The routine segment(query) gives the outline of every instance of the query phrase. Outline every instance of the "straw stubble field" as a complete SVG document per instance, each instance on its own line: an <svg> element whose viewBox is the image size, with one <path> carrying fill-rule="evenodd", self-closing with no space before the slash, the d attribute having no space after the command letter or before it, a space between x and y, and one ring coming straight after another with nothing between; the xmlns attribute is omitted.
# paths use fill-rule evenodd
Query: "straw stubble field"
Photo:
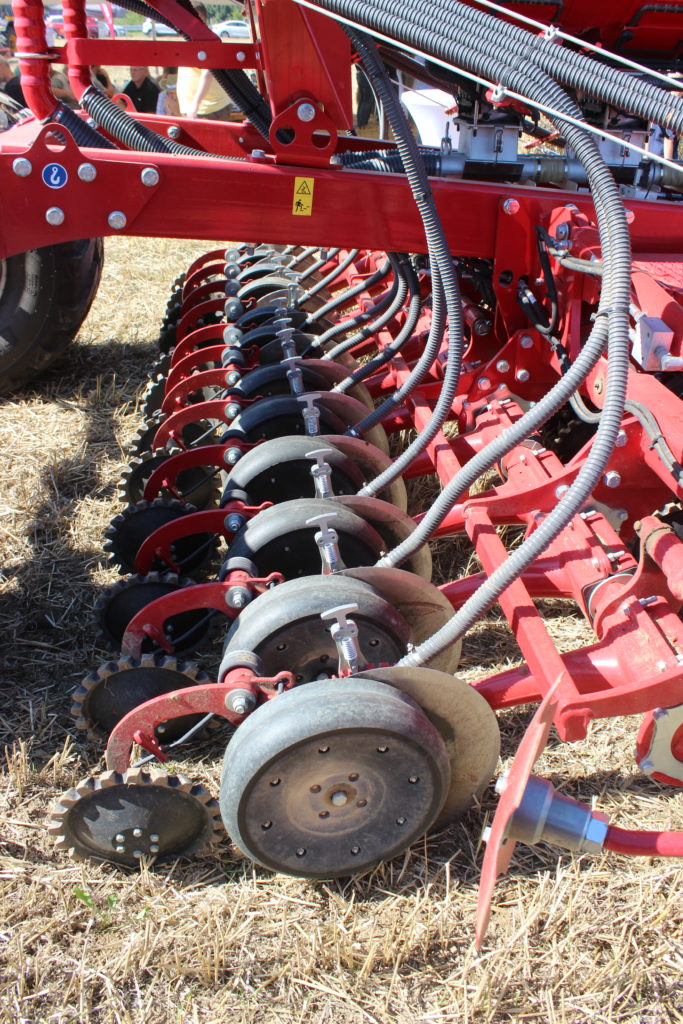
<svg viewBox="0 0 683 1024"><path fill-rule="evenodd" d="M453 1024L525 1021L653 1023L683 1021L681 862L572 858L544 847L517 849L509 875L498 884L491 927L481 955L472 944L483 823L496 807L492 793L461 823L417 844L409 853L362 878L322 885L270 875L241 858L226 839L211 856L133 873L66 859L53 851L43 824L52 799L100 766L101 748L78 737L69 717L70 691L87 671L107 656L97 647L90 614L100 592L117 578L102 554L102 533L117 508L116 483L126 461L125 446L140 423L138 408L171 280L203 249L202 243L108 239L103 285L89 317L63 362L33 387L0 403L0 642L3 658L0 727L5 753L1 803L0 1020L54 1024L183 1024L300 1022ZM637 723L625 720L595 723L587 740L569 747L552 739L537 768L567 793L598 804L626 826L683 828L683 797L637 774L631 756ZM465 640L462 673L470 681L517 660L519 654L504 625L492 614ZM217 791L223 744L219 738L195 744L178 768ZM546 603L548 627L563 650L590 639L586 625L562 602ZM531 715L522 711L500 715L505 767ZM442 577L466 571L467 549L441 541L436 561ZM202 653L204 668L214 670L218 648Z"/></svg>

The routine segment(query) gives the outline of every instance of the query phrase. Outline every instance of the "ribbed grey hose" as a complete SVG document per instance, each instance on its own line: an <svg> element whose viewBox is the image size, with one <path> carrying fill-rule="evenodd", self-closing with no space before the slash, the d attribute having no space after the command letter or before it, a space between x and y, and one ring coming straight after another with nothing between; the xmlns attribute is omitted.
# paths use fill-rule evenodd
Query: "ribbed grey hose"
<svg viewBox="0 0 683 1024"><path fill-rule="evenodd" d="M366 324L360 330L328 350L321 358L328 360L332 360L371 337L395 316L403 306L407 292L407 285L395 254L391 253L387 255L391 263L394 276L392 285L388 292L363 313L351 318L355 324ZM316 340L320 347L337 335L348 331L348 321L342 321L325 332Z"/></svg>
<svg viewBox="0 0 683 1024"><path fill-rule="evenodd" d="M573 484L533 534L499 566L443 628L400 661L400 665L417 666L424 664L458 639L565 527L587 499L605 468L620 427L626 390L629 351L628 318L630 295L630 243L624 209L614 182L593 141L569 122L558 119L558 124L586 169L593 193L600 196L600 204L607 215L610 257L605 256L605 285L609 288L610 306L599 311L609 319L609 370L602 418L591 451ZM451 51L458 48L452 42L411 24L398 26L399 12L393 11L390 25L382 23L373 4L322 0L321 8L337 10L352 21L361 20L385 34L457 67L459 62ZM580 112L557 85L545 75L529 68L516 72L514 59L509 69L487 59L477 61L476 72L490 79L493 70L496 80L541 102L562 109L572 116ZM413 4L403 5L403 12L412 12ZM425 21L424 5L417 17Z"/></svg>
<svg viewBox="0 0 683 1024"><path fill-rule="evenodd" d="M298 279L299 283L314 274L324 266L328 262L329 258L336 256L340 252L340 248L334 248L328 253L326 258L321 257L317 260L309 267L301 273ZM321 251L318 248L317 251Z"/></svg>
<svg viewBox="0 0 683 1024"><path fill-rule="evenodd" d="M299 305L308 299L313 297L332 283L351 265L358 256L360 251L359 249L352 249L347 254L332 271L319 280L316 284L306 291L304 295L296 304ZM341 250L338 249L330 251L329 258L336 254Z"/></svg>
<svg viewBox="0 0 683 1024"><path fill-rule="evenodd" d="M374 88L383 106L397 143L408 181L423 223L431 262L438 270L448 317L447 333L448 343L446 368L439 396L429 420L414 440L388 468L364 486L358 493L364 496L373 496L380 492L392 481L402 474L414 459L424 450L439 431L450 412L457 390L464 348L464 327L459 284L446 236L440 221L423 161L395 89L385 71L373 40L347 28L347 33L358 53ZM431 337L441 340L442 329L438 320L432 322Z"/></svg>
<svg viewBox="0 0 683 1024"><path fill-rule="evenodd" d="M408 286L409 296L408 306L404 323L396 337L388 344L374 357L366 363L355 370L331 390L337 393L344 393L355 384L364 380L389 362L412 336L416 328L422 306L422 300L419 278L407 254L403 254L402 263ZM366 424L365 419L359 424L360 434L372 424Z"/></svg>
<svg viewBox="0 0 683 1024"><path fill-rule="evenodd" d="M402 405L410 394L418 388L435 362L441 348L445 326L445 303L437 268L434 264L431 277L432 288L431 293L432 302L430 331L422 352L412 371L402 385L357 424L347 430L350 436L360 436ZM357 492L362 495L365 489ZM371 484L375 484L374 479Z"/></svg>
<svg viewBox="0 0 683 1024"><path fill-rule="evenodd" d="M466 466L447 487L437 503L403 545L391 552L378 565L397 565L428 540L432 529L442 521L457 497L486 469L497 461L511 448L549 418L566 400L568 395L561 397L556 404L550 402L557 392L553 391L513 427L472 460ZM425 52L432 53L442 59L457 65L462 54L477 67L477 51L470 46L466 47L452 42L443 50L443 33L432 32L407 22L392 10L384 23L378 15L373 23L377 8L387 6L382 0L377 0L372 4L363 4L365 19L386 35L392 27L394 36L401 31L409 33L406 42ZM516 70L489 59L486 66L487 74L496 74L498 78L521 91L528 86L527 75L533 75L537 81L536 88L547 101L548 89L552 88L553 94L573 116L580 116L580 111L570 102L562 90L537 68ZM604 326L598 320L597 335L590 336L597 344L585 346L590 364L585 357L579 365L584 371L580 377L576 373L572 378L579 385L602 351L601 331ZM604 251L609 249L610 225L601 201L601 193L594 187L596 208ZM594 144L587 150L585 135L580 129L573 128L571 135L582 148L580 153L588 155L598 153ZM611 295L610 278L606 280L600 309L608 308L606 297ZM438 12L429 20L437 29ZM614 190L611 175L604 169ZM463 487L458 485L463 480L470 481ZM411 9L402 4L402 10ZM630 283L630 258L628 263ZM503 438L510 439L505 444Z"/></svg>
<svg viewBox="0 0 683 1024"><path fill-rule="evenodd" d="M451 38L467 39L476 35L478 45L491 56L514 53L534 63L551 77L564 85L585 92L617 108L670 128L678 135L683 131L683 98L672 95L658 85L627 74L619 68L609 66L596 59L557 44L554 40L516 25L506 23L485 11L468 7L453 0L433 0L433 6L443 9L445 30Z"/></svg>
<svg viewBox="0 0 683 1024"><path fill-rule="evenodd" d="M326 304L307 317L304 326L310 326L333 310L345 304L362 292L373 287L384 279L391 269L391 262L387 259L370 277L361 281L335 296Z"/></svg>

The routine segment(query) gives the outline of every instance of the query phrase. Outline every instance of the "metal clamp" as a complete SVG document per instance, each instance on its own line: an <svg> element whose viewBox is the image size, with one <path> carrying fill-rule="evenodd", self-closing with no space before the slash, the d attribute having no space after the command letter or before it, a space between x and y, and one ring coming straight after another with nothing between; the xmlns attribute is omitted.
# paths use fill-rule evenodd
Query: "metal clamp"
<svg viewBox="0 0 683 1024"><path fill-rule="evenodd" d="M358 671L360 660L360 651L358 643L358 626L346 617L358 611L358 604L350 604L337 606L319 615L323 621L333 620L330 629L330 634L337 647L339 661L338 666L338 675L348 675Z"/></svg>
<svg viewBox="0 0 683 1024"><path fill-rule="evenodd" d="M297 396L299 401L304 407L302 411L305 427L305 431L308 436L317 436L320 432L320 410L315 406L315 402L321 398L321 394L317 393L308 393L308 394Z"/></svg>
<svg viewBox="0 0 683 1024"><path fill-rule="evenodd" d="M290 386L291 391L294 396L298 396L304 394L304 383L302 370L300 366L301 359L296 354L282 359L281 362L287 366L286 373Z"/></svg>
<svg viewBox="0 0 683 1024"><path fill-rule="evenodd" d="M306 453L306 458L316 459L316 465L312 466L310 472L313 478L316 492L316 498L330 499L334 497L334 493L331 480L331 468L329 464L326 460L326 456L333 454L333 449L317 449Z"/></svg>
<svg viewBox="0 0 683 1024"><path fill-rule="evenodd" d="M319 525L319 530L315 535L315 539L320 551L322 563L322 575L330 575L346 568L340 556L337 531L328 524L337 517L337 512L325 512L306 520L306 526Z"/></svg>

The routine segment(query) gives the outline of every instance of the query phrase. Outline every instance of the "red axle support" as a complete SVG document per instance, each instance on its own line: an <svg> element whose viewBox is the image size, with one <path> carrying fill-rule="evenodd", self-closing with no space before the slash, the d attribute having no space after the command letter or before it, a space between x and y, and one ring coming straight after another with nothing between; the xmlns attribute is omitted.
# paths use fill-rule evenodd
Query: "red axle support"
<svg viewBox="0 0 683 1024"><path fill-rule="evenodd" d="M236 667L230 671L222 682L188 687L152 699L133 709L116 724L108 740L105 756L107 769L124 772L128 769L133 745L141 739L145 748L151 746L154 729L159 723L188 715L213 714L228 721L234 725L239 725L251 710L293 685L295 679L290 672L281 672L273 677L259 677L250 668ZM240 705L234 698L238 695L244 699ZM249 710L233 710L244 706ZM166 758L162 749L162 760Z"/></svg>

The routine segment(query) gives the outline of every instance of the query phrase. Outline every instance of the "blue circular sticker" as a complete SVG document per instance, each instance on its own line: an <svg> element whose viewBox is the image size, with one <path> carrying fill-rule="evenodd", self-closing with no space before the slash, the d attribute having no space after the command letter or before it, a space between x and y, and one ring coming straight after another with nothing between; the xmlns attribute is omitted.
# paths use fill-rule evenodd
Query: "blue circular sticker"
<svg viewBox="0 0 683 1024"><path fill-rule="evenodd" d="M58 189L64 187L68 179L68 174L66 168L57 163L51 163L44 167L42 173L42 180L47 186L53 189Z"/></svg>

